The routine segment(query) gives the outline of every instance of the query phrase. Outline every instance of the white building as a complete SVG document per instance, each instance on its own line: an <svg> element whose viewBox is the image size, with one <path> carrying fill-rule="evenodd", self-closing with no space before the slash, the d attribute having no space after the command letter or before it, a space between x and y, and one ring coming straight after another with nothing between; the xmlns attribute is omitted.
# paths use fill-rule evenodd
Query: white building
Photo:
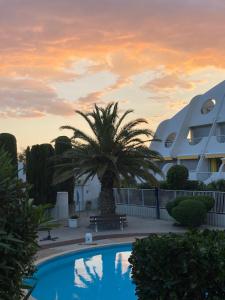
<svg viewBox="0 0 225 300"><path fill-rule="evenodd" d="M207 183L221 179L225 179L225 80L204 94L194 97L187 106L186 106L174 116L170 119L163 121L158 127L156 133L156 137L160 139L160 142L155 141L151 143L150 148L159 152L164 157L165 161L160 165L165 176L171 166L175 164L180 164L186 166L189 171L189 176L191 180L199 180Z"/></svg>

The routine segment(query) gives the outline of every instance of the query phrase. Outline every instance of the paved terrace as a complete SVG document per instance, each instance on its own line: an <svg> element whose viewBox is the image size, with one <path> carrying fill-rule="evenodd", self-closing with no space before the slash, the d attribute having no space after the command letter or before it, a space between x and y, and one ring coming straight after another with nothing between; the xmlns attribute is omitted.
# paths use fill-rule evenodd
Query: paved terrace
<svg viewBox="0 0 225 300"><path fill-rule="evenodd" d="M124 231L118 230L107 230L96 232L89 228L89 216L97 214L96 212L88 213L81 213L79 221L79 228L69 228L66 220L61 223L60 227L53 229L51 233L52 237L58 237L56 241L38 241L41 248L38 253L38 259L61 253L65 251L79 250L90 246L92 245L84 245L84 238L86 232L91 232L93 236L93 246L97 246L105 244L119 243L124 242L133 242L135 238L142 237L146 236L152 233L166 233L170 232L179 233L185 232L185 228L174 226L172 221L159 220L150 218L136 217L127 216L128 226L124 228ZM43 231L39 233L39 240L46 236L47 232ZM208 228L214 228L209 226L208 226Z"/></svg>

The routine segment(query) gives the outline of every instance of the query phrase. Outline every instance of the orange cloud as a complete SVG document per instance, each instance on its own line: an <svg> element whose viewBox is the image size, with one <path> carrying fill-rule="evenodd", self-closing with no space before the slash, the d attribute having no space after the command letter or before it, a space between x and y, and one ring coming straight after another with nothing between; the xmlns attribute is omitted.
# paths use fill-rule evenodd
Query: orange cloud
<svg viewBox="0 0 225 300"><path fill-rule="evenodd" d="M0 112L2 117L17 117L22 118L41 117L47 114L58 115L72 115L75 108L75 104L71 102L64 99L60 99L57 95L53 89L43 83L44 82L28 79L20 79L2 78L0 81L0 101L1 107Z"/></svg>
<svg viewBox="0 0 225 300"><path fill-rule="evenodd" d="M173 0L169 1L161 0L89 0L85 1L59 0L50 1L38 0L20 0L10 1L2 0L0 4L0 77L4 78L0 82L0 90L1 115L24 117L40 116L48 114L59 115L70 115L79 104L85 110L96 101L101 104L101 91L82 98L77 102L73 102L60 98L52 87L51 82L76 80L80 75L75 72L72 67L74 63L83 59L90 60L94 63L87 68L87 72L97 72L101 70L107 70L117 75L119 80L106 91L118 89L132 83L131 77L139 73L151 70L163 66L165 70L165 75L153 78L145 87L156 94L161 90L168 90L178 89L188 91L196 83L179 74L190 74L193 70L210 66L225 69L225 24L224 20L225 4L224 0L191 0L187 1Z"/></svg>
<svg viewBox="0 0 225 300"><path fill-rule="evenodd" d="M186 89L191 89L194 87L194 83L189 80L179 77L178 75L173 73L173 74L164 75L161 77L156 78L144 85L144 89L145 88L151 91L158 91L177 88Z"/></svg>

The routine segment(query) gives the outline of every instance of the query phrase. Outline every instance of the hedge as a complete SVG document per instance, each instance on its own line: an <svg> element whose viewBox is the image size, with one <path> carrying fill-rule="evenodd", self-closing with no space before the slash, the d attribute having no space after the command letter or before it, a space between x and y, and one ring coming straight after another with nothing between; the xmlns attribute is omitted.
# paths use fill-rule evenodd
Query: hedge
<svg viewBox="0 0 225 300"><path fill-rule="evenodd" d="M55 154L57 155L61 155L72 148L71 140L66 136L59 136L59 137L55 139ZM69 203L73 203L74 199L74 177L56 185L55 188L55 189L57 192L64 191L68 192L68 195ZM63 159L63 161L64 163L69 162L68 159Z"/></svg>
<svg viewBox="0 0 225 300"><path fill-rule="evenodd" d="M194 200L195 199L188 199L181 201L177 206L172 209L172 214L173 218L181 224L181 225L191 227L197 227L204 223L204 222L206 218L207 211L205 206L202 202Z"/></svg>
<svg viewBox="0 0 225 300"><path fill-rule="evenodd" d="M136 286L136 294L139 300L220 300L225 299L225 233L221 231L212 231L206 230L202 232L195 231L186 233L181 235L171 233L163 235L158 235L154 234L145 239L137 239L133 246L133 250L129 261L132 267L132 278Z"/></svg>
<svg viewBox="0 0 225 300"><path fill-rule="evenodd" d="M12 165L13 167L14 165L16 172L18 168L17 151L17 142L15 136L9 133L1 133L0 136L0 148L3 148L8 154L11 160Z"/></svg>
<svg viewBox="0 0 225 300"><path fill-rule="evenodd" d="M204 196L181 196L176 198L172 201L168 203L167 202L166 208L168 212L168 214L174 218L177 222L184 226L193 227L199 226L205 222L207 213L208 212L214 207L215 200L211 197L202 195Z"/></svg>
<svg viewBox="0 0 225 300"><path fill-rule="evenodd" d="M54 188L52 184L52 180L54 169L54 164L51 160L54 156L54 148L49 144L43 144L39 145L34 145L30 150L29 146L26 151L26 169L27 183L31 184L30 197L34 199L35 204L55 203L56 193Z"/></svg>
<svg viewBox="0 0 225 300"><path fill-rule="evenodd" d="M167 175L167 183L170 189L185 189L187 184L189 173L188 175L188 170L185 166L181 165L174 165L168 170Z"/></svg>

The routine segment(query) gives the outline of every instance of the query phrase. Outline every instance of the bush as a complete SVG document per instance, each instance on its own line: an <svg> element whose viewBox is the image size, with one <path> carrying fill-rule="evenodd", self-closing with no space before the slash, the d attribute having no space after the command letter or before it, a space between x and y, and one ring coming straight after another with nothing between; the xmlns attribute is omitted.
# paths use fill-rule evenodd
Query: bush
<svg viewBox="0 0 225 300"><path fill-rule="evenodd" d="M182 225L186 226L193 227L201 225L204 221L206 217L206 213L210 211L214 206L215 201L212 197L208 196L181 196L168 203L167 202L166 208L168 212L169 215L171 216Z"/></svg>
<svg viewBox="0 0 225 300"><path fill-rule="evenodd" d="M12 166L15 168L16 172L17 172L18 167L17 154L17 142L15 136L9 133L1 133L0 136L0 148L4 149L4 151L8 153L9 157L10 157Z"/></svg>
<svg viewBox="0 0 225 300"><path fill-rule="evenodd" d="M187 180L185 189L188 190L199 190L197 191L204 189L204 183L201 182L196 180Z"/></svg>
<svg viewBox="0 0 225 300"><path fill-rule="evenodd" d="M173 208L175 208L178 204L179 206L179 203L187 199L189 199L189 197L185 196L182 196L178 197L172 201L167 203L166 208L168 212L169 215L173 217L172 212Z"/></svg>
<svg viewBox="0 0 225 300"><path fill-rule="evenodd" d="M188 170L185 166L179 165L174 165L168 170L167 175L167 181L169 188L174 189L185 189L185 187L186 187L189 174L188 175Z"/></svg>
<svg viewBox="0 0 225 300"><path fill-rule="evenodd" d="M208 190L219 191L223 191L224 193L225 189L225 180L221 179L222 180L215 181L208 184L206 188Z"/></svg>
<svg viewBox="0 0 225 300"><path fill-rule="evenodd" d="M40 145L34 145L30 150L29 146L26 150L26 171L27 181L31 186L30 197L34 199L36 205L50 203L54 204L56 197L56 193L55 189L52 184L53 175L54 171L54 162L50 159L54 157L54 151L53 147L49 144L42 144Z"/></svg>
<svg viewBox="0 0 225 300"><path fill-rule="evenodd" d="M168 183L166 181L162 181L158 184L160 184L160 188L163 189L169 189Z"/></svg>
<svg viewBox="0 0 225 300"><path fill-rule="evenodd" d="M27 188L25 184L20 182L17 178L17 173L12 165L12 161L7 152L0 150L0 204L0 256L1 260L0 267L0 299L9 300L22 300L23 279L28 276L32 275L34 268L34 256L38 248L37 242L37 232L41 215L32 204L28 197Z"/></svg>
<svg viewBox="0 0 225 300"><path fill-rule="evenodd" d="M68 195L69 203L74 204L74 178L70 178L65 181L58 184L55 187L56 192L60 192L64 191L68 193ZM72 149L72 147L71 140L66 136L59 136L59 137L55 139L55 153L58 157L67 151ZM60 157L61 161L61 163L71 163L71 160L66 159L62 159L62 157Z"/></svg>
<svg viewBox="0 0 225 300"><path fill-rule="evenodd" d="M177 206L172 209L172 214L173 218L181 224L181 225L191 227L195 227L199 226L205 222L207 211L205 205L201 202L194 199L188 199L180 202Z"/></svg>
<svg viewBox="0 0 225 300"><path fill-rule="evenodd" d="M158 235L154 234L145 239L137 239L133 246L133 250L129 261L132 266L132 278L136 286L136 293L139 300L206 300L220 300L225 299L225 270L224 266L225 256L225 233L220 231L212 231L206 230L202 232L189 232L182 235L172 234Z"/></svg>
<svg viewBox="0 0 225 300"><path fill-rule="evenodd" d="M193 198L198 201L202 202L205 206L208 213L214 206L215 202L215 201L213 197L202 195L204 196L194 196Z"/></svg>

